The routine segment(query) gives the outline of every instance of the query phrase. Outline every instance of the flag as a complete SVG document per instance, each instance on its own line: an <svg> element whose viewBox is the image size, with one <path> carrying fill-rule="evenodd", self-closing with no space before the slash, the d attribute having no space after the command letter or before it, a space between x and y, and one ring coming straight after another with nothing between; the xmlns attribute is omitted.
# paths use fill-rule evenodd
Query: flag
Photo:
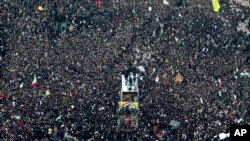
<svg viewBox="0 0 250 141"><path fill-rule="evenodd" d="M134 105L136 109L139 109L139 103L137 102L133 102L133 106Z"/></svg>
<svg viewBox="0 0 250 141"><path fill-rule="evenodd" d="M217 0L212 0L213 9L215 12L219 12L220 6L219 1Z"/></svg>
<svg viewBox="0 0 250 141"><path fill-rule="evenodd" d="M159 77L157 76L156 75L155 82L159 82Z"/></svg>
<svg viewBox="0 0 250 141"><path fill-rule="evenodd" d="M120 109L128 102L118 102L119 108Z"/></svg>
<svg viewBox="0 0 250 141"><path fill-rule="evenodd" d="M101 8L102 4L102 0L97 0L97 4L98 8Z"/></svg>
<svg viewBox="0 0 250 141"><path fill-rule="evenodd" d="M152 7L151 6L147 9L151 12L152 11Z"/></svg>
<svg viewBox="0 0 250 141"><path fill-rule="evenodd" d="M171 124L171 126L176 128L180 126L180 122L176 120L171 120L169 124L170 126Z"/></svg>
<svg viewBox="0 0 250 141"><path fill-rule="evenodd" d="M122 21L119 21L119 26L121 29L122 25Z"/></svg>
<svg viewBox="0 0 250 141"><path fill-rule="evenodd" d="M24 84L25 83L21 82L20 87L21 88L23 88Z"/></svg>
<svg viewBox="0 0 250 141"><path fill-rule="evenodd" d="M62 115L61 115L57 117L55 121L60 121L62 119Z"/></svg>
<svg viewBox="0 0 250 141"><path fill-rule="evenodd" d="M219 81L219 87L222 88L223 84L221 77L218 81Z"/></svg>
<svg viewBox="0 0 250 141"><path fill-rule="evenodd" d="M235 101L237 98L237 96L235 94L234 97Z"/></svg>
<svg viewBox="0 0 250 141"><path fill-rule="evenodd" d="M21 119L21 116L17 115L16 115L13 117L17 120Z"/></svg>
<svg viewBox="0 0 250 141"><path fill-rule="evenodd" d="M137 68L142 72L146 72L145 68L142 66L138 66Z"/></svg>
<svg viewBox="0 0 250 141"><path fill-rule="evenodd" d="M0 100L3 99L4 99L5 95L1 93L0 94Z"/></svg>
<svg viewBox="0 0 250 141"><path fill-rule="evenodd" d="M35 88L38 86L37 79L36 75L33 76L32 87Z"/></svg>
<svg viewBox="0 0 250 141"><path fill-rule="evenodd" d="M74 26L72 25L69 26L69 30L71 33L74 29Z"/></svg>
<svg viewBox="0 0 250 141"><path fill-rule="evenodd" d="M250 23L249 20L245 20L244 24L248 27L249 25L250 27Z"/></svg>
<svg viewBox="0 0 250 141"><path fill-rule="evenodd" d="M169 5L169 2L167 0L163 0L163 4L165 5Z"/></svg>
<svg viewBox="0 0 250 141"><path fill-rule="evenodd" d="M18 123L18 127L21 128L22 128L24 124L22 120L19 120Z"/></svg>
<svg viewBox="0 0 250 141"><path fill-rule="evenodd" d="M22 9L19 9L19 14L22 14L23 13Z"/></svg>
<svg viewBox="0 0 250 141"><path fill-rule="evenodd" d="M177 84L178 84L182 82L183 81L183 77L179 74L177 76L176 74L175 81Z"/></svg>
<svg viewBox="0 0 250 141"><path fill-rule="evenodd" d="M223 140L230 137L230 133L220 133L219 136L219 140Z"/></svg>
<svg viewBox="0 0 250 141"><path fill-rule="evenodd" d="M200 101L203 105L203 100L204 99L200 98Z"/></svg>
<svg viewBox="0 0 250 141"><path fill-rule="evenodd" d="M39 11L43 11L44 10L42 6L37 6L36 10Z"/></svg>
<svg viewBox="0 0 250 141"><path fill-rule="evenodd" d="M159 131L155 133L156 137L160 139L163 139L163 137L165 133L163 129L160 129Z"/></svg>
<svg viewBox="0 0 250 141"><path fill-rule="evenodd" d="M53 129L52 128L48 128L48 133L49 135L52 134Z"/></svg>
<svg viewBox="0 0 250 141"><path fill-rule="evenodd" d="M160 129L156 126L154 126L153 129L154 134L157 138L161 140L162 139L163 139L165 132L163 129Z"/></svg>
<svg viewBox="0 0 250 141"><path fill-rule="evenodd" d="M47 97L47 96L51 96L52 94L51 95L50 90L47 89L44 96Z"/></svg>
<svg viewBox="0 0 250 141"><path fill-rule="evenodd" d="M219 96L222 96L222 92L220 90L219 92Z"/></svg>
<svg viewBox="0 0 250 141"><path fill-rule="evenodd" d="M73 97L73 95L71 91L69 94L70 97Z"/></svg>

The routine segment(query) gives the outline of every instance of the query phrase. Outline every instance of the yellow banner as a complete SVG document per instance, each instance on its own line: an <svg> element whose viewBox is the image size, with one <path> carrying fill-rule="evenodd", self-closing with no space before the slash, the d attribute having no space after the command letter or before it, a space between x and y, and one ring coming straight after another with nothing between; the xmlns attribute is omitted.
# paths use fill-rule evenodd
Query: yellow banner
<svg viewBox="0 0 250 141"><path fill-rule="evenodd" d="M119 108L119 109L127 107L131 107L130 106L135 108L136 109L140 108L139 107L139 106L138 102L118 102Z"/></svg>
<svg viewBox="0 0 250 141"><path fill-rule="evenodd" d="M128 102L118 102L119 108L119 109L123 107L123 105L127 103Z"/></svg>
<svg viewBox="0 0 250 141"><path fill-rule="evenodd" d="M138 108L139 110L139 106L138 102L133 102L133 103L137 110Z"/></svg>
<svg viewBox="0 0 250 141"><path fill-rule="evenodd" d="M219 1L217 0L212 0L213 9L215 12L219 12L220 6Z"/></svg>

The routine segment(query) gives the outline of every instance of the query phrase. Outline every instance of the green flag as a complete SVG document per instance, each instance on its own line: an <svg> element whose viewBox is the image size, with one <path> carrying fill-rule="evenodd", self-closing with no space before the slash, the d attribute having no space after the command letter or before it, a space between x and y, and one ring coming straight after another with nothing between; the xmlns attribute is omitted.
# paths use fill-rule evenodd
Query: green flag
<svg viewBox="0 0 250 141"><path fill-rule="evenodd" d="M250 23L249 20L245 20L244 24L247 26L249 26Z"/></svg>
<svg viewBox="0 0 250 141"><path fill-rule="evenodd" d="M47 97L52 95L50 92L50 90L46 90L45 95L43 96Z"/></svg>
<svg viewBox="0 0 250 141"><path fill-rule="evenodd" d="M60 121L62 119L62 115L61 115L57 117L55 121Z"/></svg>

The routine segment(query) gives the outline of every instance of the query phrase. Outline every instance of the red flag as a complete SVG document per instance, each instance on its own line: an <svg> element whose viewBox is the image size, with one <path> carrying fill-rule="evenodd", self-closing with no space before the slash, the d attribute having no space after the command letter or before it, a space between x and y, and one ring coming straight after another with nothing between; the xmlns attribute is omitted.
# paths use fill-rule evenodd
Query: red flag
<svg viewBox="0 0 250 141"><path fill-rule="evenodd" d="M157 138L162 139L164 135L164 131L162 129L160 130L156 133L155 134Z"/></svg>
<svg viewBox="0 0 250 141"><path fill-rule="evenodd" d="M24 124L22 120L19 120L18 123L18 127L21 128L22 128Z"/></svg>
<svg viewBox="0 0 250 141"><path fill-rule="evenodd" d="M219 80L219 87L222 88L223 84L221 77Z"/></svg>
<svg viewBox="0 0 250 141"><path fill-rule="evenodd" d="M155 135L158 139L162 140L165 133L163 129L160 129L156 126L154 126L153 129L153 131Z"/></svg>
<svg viewBox="0 0 250 141"><path fill-rule="evenodd" d="M102 0L97 0L97 4L98 8L101 8L102 4Z"/></svg>
<svg viewBox="0 0 250 141"><path fill-rule="evenodd" d="M36 75L34 75L32 83L32 87L35 88L38 86L37 79Z"/></svg>
<svg viewBox="0 0 250 141"><path fill-rule="evenodd" d="M3 100L5 96L4 95L4 94L0 93L0 101L2 98Z"/></svg>

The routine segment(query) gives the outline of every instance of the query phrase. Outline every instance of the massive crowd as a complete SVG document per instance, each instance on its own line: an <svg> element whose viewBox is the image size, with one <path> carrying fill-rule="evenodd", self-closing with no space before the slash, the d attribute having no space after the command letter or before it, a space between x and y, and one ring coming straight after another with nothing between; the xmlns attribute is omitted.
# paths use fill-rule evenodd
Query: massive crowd
<svg viewBox="0 0 250 141"><path fill-rule="evenodd" d="M114 5L111 0L103 1L102 7L98 8L95 2L88 0L67 0L63 1L53 0L1 0L0 6L0 140L60 140L64 138L71 140L140 140L147 141L158 140L153 131L155 126L165 131L163 140L210 140L217 134L229 131L230 123L235 123L242 118L242 78L239 73L249 70L249 62L245 59L249 58L250 37L245 33L237 30L238 23L249 19L249 8L238 5L231 6L229 1L221 1L221 9L219 13L215 13L212 9L210 1L180 1L169 0L169 5L163 5L162 1L148 2L141 0L134 6L132 1L122 0ZM140 85L140 105L139 126L137 130L129 132L124 132L117 129L117 104L121 87L121 72L131 67L143 66L146 70L143 81ZM243 122L250 123L249 108L249 99L246 103L246 113ZM177 74L181 74L185 80L180 84L176 84L173 79ZM180 121L179 129L172 128L168 123L172 120ZM32 79L35 74L38 80L38 87L31 87ZM47 97L39 95L49 89L52 95ZM44 7L41 11L36 7L40 5ZM57 120L60 114L62 119ZM240 7L234 10L234 6Z"/></svg>

